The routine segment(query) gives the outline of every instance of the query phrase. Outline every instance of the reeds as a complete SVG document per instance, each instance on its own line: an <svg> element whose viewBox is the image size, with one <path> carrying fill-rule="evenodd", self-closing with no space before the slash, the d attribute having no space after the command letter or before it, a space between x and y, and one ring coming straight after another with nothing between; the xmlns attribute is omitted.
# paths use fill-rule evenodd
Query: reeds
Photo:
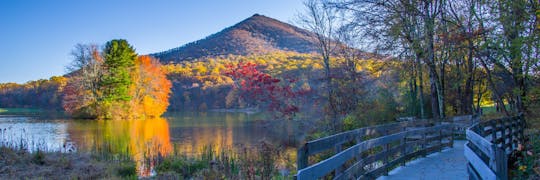
<svg viewBox="0 0 540 180"><path fill-rule="evenodd" d="M7 128L2 128L0 132L0 149L2 165L7 165L7 160L19 161L23 164L28 163L34 164L38 167L46 168L50 167L71 169L76 168L83 169L91 167L101 166L105 169L99 170L103 177L119 177L133 179L138 177L155 176L164 178L183 179L195 178L210 179L280 179L291 178L291 172L295 171L295 166L294 158L289 157L282 147L278 147L264 141L255 147L240 146L235 148L231 147L221 148L219 153L213 145L204 146L200 154L185 154L175 144L169 152L162 155L161 146L145 146L152 149L146 149L137 154L128 146L120 150L110 141L95 141L91 148L86 151L82 152L77 149L76 144L68 142L56 148L50 148L44 140L37 140L33 138L29 138L24 129L20 133L12 132ZM20 154L24 154L25 158L19 158ZM59 171L56 173L73 173ZM135 158L136 154L142 158ZM43 176L47 178L48 174Z"/></svg>

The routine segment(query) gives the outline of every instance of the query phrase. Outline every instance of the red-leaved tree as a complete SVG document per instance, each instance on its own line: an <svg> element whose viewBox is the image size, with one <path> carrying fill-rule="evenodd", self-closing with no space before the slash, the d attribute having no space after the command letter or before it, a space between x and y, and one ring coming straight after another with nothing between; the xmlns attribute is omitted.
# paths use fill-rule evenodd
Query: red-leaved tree
<svg viewBox="0 0 540 180"><path fill-rule="evenodd" d="M298 107L294 105L294 98L306 92L293 91L291 87L287 83L291 83L295 81L282 82L281 80L273 77L263 72L259 71L257 65L249 62L245 63L241 62L237 64L230 64L226 65L225 75L231 77L234 81L233 88L240 91L240 98L252 105L266 106L271 111L279 112L282 115L286 117L292 117L295 113L299 111Z"/></svg>

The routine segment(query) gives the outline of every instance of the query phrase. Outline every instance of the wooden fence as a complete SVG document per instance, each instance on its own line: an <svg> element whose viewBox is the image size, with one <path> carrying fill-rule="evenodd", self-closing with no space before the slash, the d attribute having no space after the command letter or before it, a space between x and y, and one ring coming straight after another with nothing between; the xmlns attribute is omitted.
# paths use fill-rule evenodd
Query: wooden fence
<svg viewBox="0 0 540 180"><path fill-rule="evenodd" d="M401 122L362 128L345 132L308 142L303 146L299 148L297 156L297 164L298 172L296 176L297 179L312 179L321 178L327 176L336 179L349 179L358 178L363 179L367 178L372 179L387 174L389 170L414 158L432 153L440 150L445 147L453 147L454 123L428 120L420 120L412 118ZM309 157L324 152L334 154L328 158L309 166ZM468 116L470 121L473 116Z"/></svg>
<svg viewBox="0 0 540 180"><path fill-rule="evenodd" d="M508 179L508 166L507 168L508 155L517 147L518 143L522 142L524 138L525 121L522 114L518 116L496 119L477 123L467 129L466 134L468 142L466 143L464 151L466 157L468 161L467 168L470 179L482 179L493 180L497 179L504 180Z"/></svg>

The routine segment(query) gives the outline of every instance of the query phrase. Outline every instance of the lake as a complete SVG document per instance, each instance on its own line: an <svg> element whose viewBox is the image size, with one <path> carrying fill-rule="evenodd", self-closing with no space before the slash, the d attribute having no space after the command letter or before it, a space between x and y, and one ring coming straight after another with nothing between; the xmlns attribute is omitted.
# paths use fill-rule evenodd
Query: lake
<svg viewBox="0 0 540 180"><path fill-rule="evenodd" d="M273 116L263 113L252 114L229 112L176 112L167 114L162 118L139 120L79 120L30 116L0 115L0 143L32 151L38 149L48 151L77 152L94 152L125 155L129 156L137 162L139 174L148 174L152 169L142 163L146 157L154 157L159 154L166 155L174 151L183 153L188 156L200 154L204 148L212 147L218 153L225 149L235 151L244 148L257 148L263 141L280 147L289 153L294 153L297 145L303 136L303 132L299 131L298 125L302 120L272 120Z"/></svg>

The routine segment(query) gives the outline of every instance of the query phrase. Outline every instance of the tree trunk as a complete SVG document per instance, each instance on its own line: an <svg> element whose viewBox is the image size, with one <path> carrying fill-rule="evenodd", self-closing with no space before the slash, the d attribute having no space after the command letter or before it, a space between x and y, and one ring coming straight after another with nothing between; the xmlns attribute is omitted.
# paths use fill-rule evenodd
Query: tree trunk
<svg viewBox="0 0 540 180"><path fill-rule="evenodd" d="M417 88L419 88L415 91L419 92L419 100L420 112L420 116L422 119L426 118L425 113L424 106L424 91L423 82L424 84L423 78L423 74L422 65L419 57L417 54L416 61L418 81L418 85Z"/></svg>

